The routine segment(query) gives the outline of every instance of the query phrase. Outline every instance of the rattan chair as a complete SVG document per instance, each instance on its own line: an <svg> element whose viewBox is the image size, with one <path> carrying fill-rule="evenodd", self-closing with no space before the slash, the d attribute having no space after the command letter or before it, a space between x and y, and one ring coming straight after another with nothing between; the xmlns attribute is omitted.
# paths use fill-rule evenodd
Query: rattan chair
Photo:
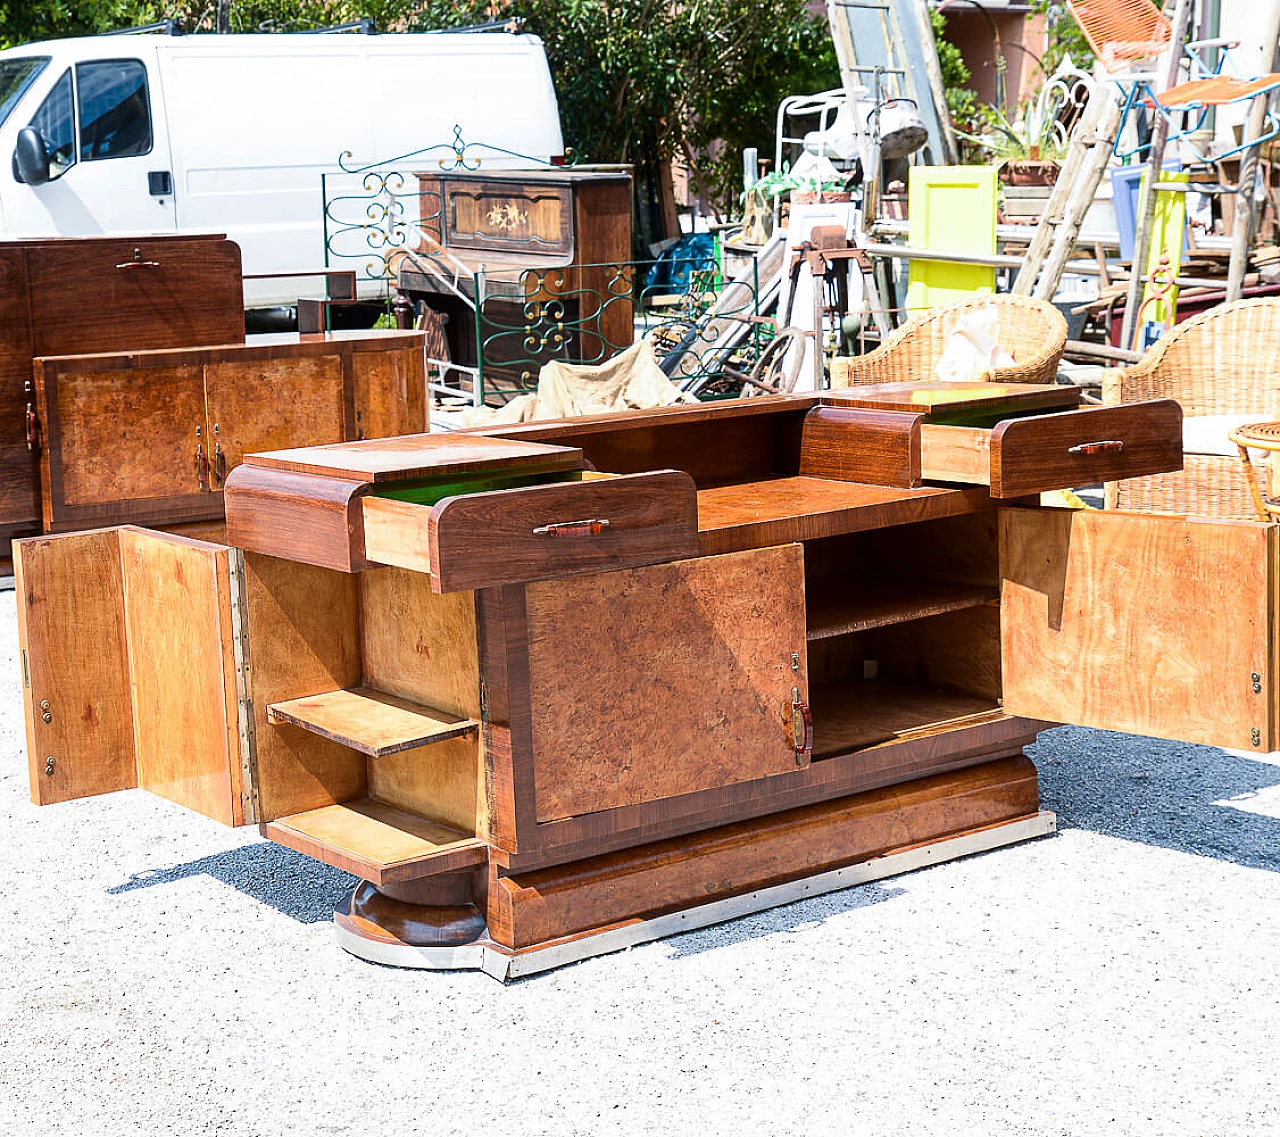
<svg viewBox="0 0 1280 1137"><path fill-rule="evenodd" d="M1161 511L1213 517L1251 518L1257 515L1236 449L1226 437L1231 428L1244 418L1269 419L1280 417L1276 390L1280 384L1280 299L1247 299L1215 307L1180 324L1156 342L1137 365L1109 373L1103 385L1103 402L1111 404L1158 398L1178 400L1188 418L1188 435L1209 433L1221 453L1186 453L1184 470L1122 481L1108 486L1107 505L1123 509ZM1198 425L1195 420L1206 416L1223 416ZM1194 450L1211 448L1192 441ZM1266 464L1258 463L1260 478Z"/></svg>
<svg viewBox="0 0 1280 1137"><path fill-rule="evenodd" d="M878 348L862 356L838 357L831 364L832 387L846 387L868 384L933 380L935 368L961 315L990 305L997 308L999 315L994 338L1016 361L1014 366L992 369L977 377L983 381L1007 383L1054 383L1067 336L1066 322L1055 306L1040 300L1004 294L984 294L940 306L894 330Z"/></svg>

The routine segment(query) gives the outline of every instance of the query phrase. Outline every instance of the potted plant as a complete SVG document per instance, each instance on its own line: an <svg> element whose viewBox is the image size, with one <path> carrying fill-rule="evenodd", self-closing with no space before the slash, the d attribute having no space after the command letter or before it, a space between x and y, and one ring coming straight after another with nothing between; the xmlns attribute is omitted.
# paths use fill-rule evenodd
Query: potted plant
<svg viewBox="0 0 1280 1137"><path fill-rule="evenodd" d="M1004 111L996 107L981 108L979 118L985 128L981 134L959 134L982 153L999 163L1001 180L1005 185L1026 186L1050 186L1055 183L1059 169L1058 161L1065 148L1059 135L1053 115L1045 112L1038 100L1024 105L1022 115L1012 122Z"/></svg>
<svg viewBox="0 0 1280 1137"><path fill-rule="evenodd" d="M741 195L744 206L744 233L750 243L762 244L772 231L774 206L778 199L785 197L792 204L805 204L819 202L846 202L853 199L849 186L849 175L842 174L827 162L828 169L816 169L810 172L795 172L785 163L781 170L771 171L763 176ZM787 210L785 203L781 212L785 218Z"/></svg>

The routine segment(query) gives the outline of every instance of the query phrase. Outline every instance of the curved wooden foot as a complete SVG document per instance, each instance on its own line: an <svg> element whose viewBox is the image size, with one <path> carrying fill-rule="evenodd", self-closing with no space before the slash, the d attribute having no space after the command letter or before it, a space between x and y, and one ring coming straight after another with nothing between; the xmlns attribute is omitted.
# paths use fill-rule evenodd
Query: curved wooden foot
<svg viewBox="0 0 1280 1137"><path fill-rule="evenodd" d="M335 912L334 921L341 946L360 957L397 966L425 966L422 957L442 956L434 966L448 966L447 956L486 937L485 917L471 901L470 875L448 874L403 886L376 886L362 881Z"/></svg>

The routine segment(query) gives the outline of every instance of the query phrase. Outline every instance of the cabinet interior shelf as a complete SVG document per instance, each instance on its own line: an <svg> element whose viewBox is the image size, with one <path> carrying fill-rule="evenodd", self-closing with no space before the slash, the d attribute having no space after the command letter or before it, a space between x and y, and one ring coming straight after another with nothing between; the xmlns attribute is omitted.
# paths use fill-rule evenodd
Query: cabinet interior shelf
<svg viewBox="0 0 1280 1137"><path fill-rule="evenodd" d="M366 687L359 687L320 694L269 705L267 709L268 722L294 725L376 758L458 737L478 729L477 722Z"/></svg>
<svg viewBox="0 0 1280 1137"><path fill-rule="evenodd" d="M264 825L266 835L279 844L377 883L413 880L440 872L468 868L486 862L487 846L480 838L371 799L358 799L276 819Z"/></svg>
<svg viewBox="0 0 1280 1137"><path fill-rule="evenodd" d="M884 579L873 582L820 580L807 583L807 640L813 640L876 628L986 604L998 600L999 592L995 586L977 585L942 580L910 579L895 581Z"/></svg>

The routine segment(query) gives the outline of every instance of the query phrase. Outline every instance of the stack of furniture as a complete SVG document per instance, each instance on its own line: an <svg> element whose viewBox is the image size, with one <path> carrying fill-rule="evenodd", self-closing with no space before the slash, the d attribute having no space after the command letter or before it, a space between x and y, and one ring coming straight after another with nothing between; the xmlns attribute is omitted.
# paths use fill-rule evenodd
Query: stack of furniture
<svg viewBox="0 0 1280 1137"><path fill-rule="evenodd" d="M333 442L426 429L422 335L411 332L260 336L245 340L240 249L219 235L203 236L73 239L0 243L0 319L9 330L0 346L0 529L5 537L120 522L173 525L221 518L225 478L247 451L295 444Z"/></svg>

